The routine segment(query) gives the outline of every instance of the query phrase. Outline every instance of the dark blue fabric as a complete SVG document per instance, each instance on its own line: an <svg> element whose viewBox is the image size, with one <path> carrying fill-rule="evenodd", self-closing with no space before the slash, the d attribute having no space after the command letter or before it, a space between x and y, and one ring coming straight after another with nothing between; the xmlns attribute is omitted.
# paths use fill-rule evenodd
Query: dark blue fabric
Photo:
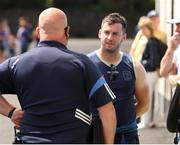
<svg viewBox="0 0 180 145"><path fill-rule="evenodd" d="M115 142L113 143L118 144L139 144L139 139L137 130L136 130L134 131L133 131L125 133L121 134L123 133L116 133L115 138Z"/></svg>
<svg viewBox="0 0 180 145"><path fill-rule="evenodd" d="M127 124L133 123L134 122L136 118L135 109L135 99L134 95L135 91L135 76L133 64L131 60L129 55L125 54L123 54L122 61L116 66L117 70L115 70L119 73L114 74L115 76L113 81L110 81L110 75L109 73L111 70L110 66L108 66L102 62L96 54L95 52L88 54L89 57L96 65L100 70L103 75L104 75L105 79L113 92L116 96L116 98L113 102L116 110L117 120L117 127L121 127ZM138 127L134 126L129 129L135 130L133 129Z"/></svg>
<svg viewBox="0 0 180 145"><path fill-rule="evenodd" d="M103 76L100 78L99 78L91 90L89 96L90 98L101 86L102 88L102 84L103 86L106 82Z"/></svg>
<svg viewBox="0 0 180 145"><path fill-rule="evenodd" d="M159 53L160 49L166 49L164 48L160 48L160 46L162 42L161 42L157 39L153 37L151 37L150 39L149 37L148 43L147 41L146 47L143 53L141 62L147 72L150 72L155 71L155 70L160 68L160 64L161 58Z"/></svg>
<svg viewBox="0 0 180 145"><path fill-rule="evenodd" d="M96 82L101 76L100 72L97 70L95 65L90 61L88 57L68 50L64 45L54 41L44 41L39 43L37 48L35 48L28 52L16 57L10 58L2 64L0 64L0 91L5 94L8 93L17 94L22 108L25 112L23 119L20 125L20 138L24 139L24 143L29 143L27 139L32 138L39 143L38 137L50 140L51 143L88 143L89 137L89 125L74 116L77 108L81 110L88 115L90 115L89 104L89 99L88 95ZM110 96L103 84L92 96L90 101L97 107L105 104L111 101Z"/></svg>
<svg viewBox="0 0 180 145"><path fill-rule="evenodd" d="M137 130L137 124L136 119L134 122L127 124L124 125L116 128L116 132L119 133L123 133L121 134L126 133L130 131L134 131Z"/></svg>

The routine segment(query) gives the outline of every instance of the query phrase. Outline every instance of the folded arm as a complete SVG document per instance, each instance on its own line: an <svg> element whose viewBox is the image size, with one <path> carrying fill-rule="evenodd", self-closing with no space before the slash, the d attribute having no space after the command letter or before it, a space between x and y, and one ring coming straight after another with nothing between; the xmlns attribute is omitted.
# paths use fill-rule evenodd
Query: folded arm
<svg viewBox="0 0 180 145"><path fill-rule="evenodd" d="M175 35L171 37L168 43L168 49L167 49L165 54L161 61L160 68L160 75L162 76L166 76L170 73L171 73L175 74L173 70L176 69L176 62L174 61L173 60L174 53L180 43L180 36L177 36Z"/></svg>

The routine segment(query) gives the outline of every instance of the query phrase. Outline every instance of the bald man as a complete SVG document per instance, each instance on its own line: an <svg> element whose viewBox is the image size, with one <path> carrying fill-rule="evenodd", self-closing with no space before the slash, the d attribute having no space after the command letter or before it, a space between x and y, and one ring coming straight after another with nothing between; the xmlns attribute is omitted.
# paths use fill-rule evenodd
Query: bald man
<svg viewBox="0 0 180 145"><path fill-rule="evenodd" d="M65 13L59 9L55 8L48 8L41 13L39 17L39 24L36 30L40 40L38 46L30 51L18 56L9 59L0 65L0 92L3 94L17 94L17 96L23 111L18 110L1 96L0 99L0 113L14 121L16 125L20 125L20 131L15 137L22 143L83 143L89 143L90 137L90 127L91 121L89 104L91 104L97 108L99 112L103 127L105 143L113 143L116 124L115 111L112 102L115 96L109 88L103 77L90 60L85 56L68 50L66 46L69 34L69 29Z"/></svg>

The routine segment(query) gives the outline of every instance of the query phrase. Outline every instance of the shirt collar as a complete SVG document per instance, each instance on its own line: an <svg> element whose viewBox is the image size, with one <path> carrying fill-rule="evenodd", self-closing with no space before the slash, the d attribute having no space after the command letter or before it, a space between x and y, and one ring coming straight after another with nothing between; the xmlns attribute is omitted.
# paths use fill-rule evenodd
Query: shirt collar
<svg viewBox="0 0 180 145"><path fill-rule="evenodd" d="M41 41L38 43L38 47L52 47L63 48L67 49L67 47L63 44L59 42L55 41L45 40L47 41Z"/></svg>
<svg viewBox="0 0 180 145"><path fill-rule="evenodd" d="M102 58L101 55L100 55L98 50L94 52L96 53L96 54L101 61L105 64L110 67L111 65L111 63L110 63ZM123 56L123 52L121 50L120 52L120 56L118 61L114 63L112 63L116 66L118 66L122 60Z"/></svg>

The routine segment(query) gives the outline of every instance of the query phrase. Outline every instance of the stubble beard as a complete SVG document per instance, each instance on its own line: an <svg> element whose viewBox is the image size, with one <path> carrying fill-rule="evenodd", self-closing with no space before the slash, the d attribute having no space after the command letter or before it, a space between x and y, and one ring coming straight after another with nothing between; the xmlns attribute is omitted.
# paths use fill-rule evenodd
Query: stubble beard
<svg viewBox="0 0 180 145"><path fill-rule="evenodd" d="M120 47L121 43L120 43L115 47L111 48L111 49L104 47L103 50L109 54L113 54L119 52Z"/></svg>

